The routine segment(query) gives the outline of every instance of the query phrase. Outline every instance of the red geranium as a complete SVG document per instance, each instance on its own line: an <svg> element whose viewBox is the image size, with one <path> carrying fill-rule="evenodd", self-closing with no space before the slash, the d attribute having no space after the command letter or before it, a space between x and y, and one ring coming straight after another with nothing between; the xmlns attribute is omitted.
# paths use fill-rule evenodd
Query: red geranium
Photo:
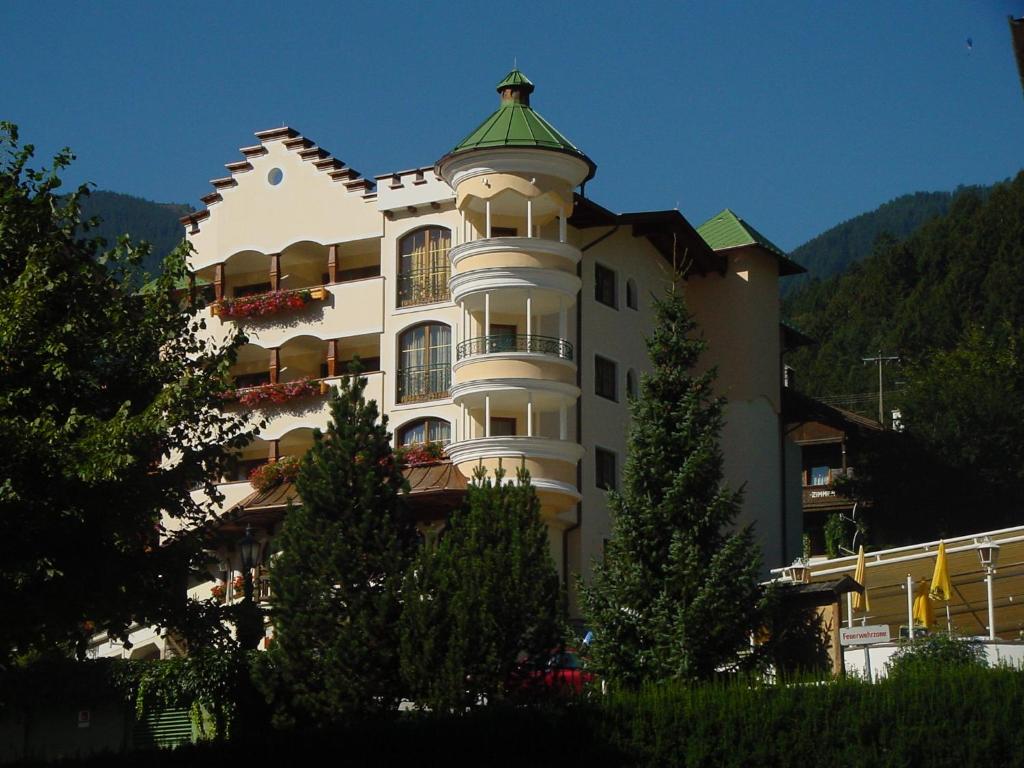
<svg viewBox="0 0 1024 768"><path fill-rule="evenodd" d="M297 398L321 394L321 387L308 377L289 382L272 384L227 391L220 396L225 400L236 400L245 407L257 407L266 401L275 404L282 404Z"/></svg>
<svg viewBox="0 0 1024 768"><path fill-rule="evenodd" d="M218 304L221 316L227 318L244 318L268 315L284 310L295 310L300 309L313 300L312 292L308 289L297 289L299 290L276 291L233 299L222 299Z"/></svg>

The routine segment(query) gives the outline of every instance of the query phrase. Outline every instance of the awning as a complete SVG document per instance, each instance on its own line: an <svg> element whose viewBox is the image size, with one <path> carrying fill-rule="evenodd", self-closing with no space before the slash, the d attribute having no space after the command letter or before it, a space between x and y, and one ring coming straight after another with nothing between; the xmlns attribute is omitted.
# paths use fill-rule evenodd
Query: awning
<svg viewBox="0 0 1024 768"><path fill-rule="evenodd" d="M959 633L970 636L988 636L986 573L979 561L978 546L987 537L1000 546L993 586L996 634L1004 639L1018 639L1024 630L1024 526L1009 528L946 539L945 546L953 596L948 604L951 624ZM939 542L933 541L920 544L867 553L864 585L869 595L871 611L854 613L854 623L889 624L895 637L900 626L906 626L908 622L906 584L908 573L916 586L921 580L931 580ZM830 582L842 576L852 577L856 567L857 556L851 556L810 562L811 583ZM935 629L946 629L946 602L934 601ZM774 569L775 574L785 569Z"/></svg>

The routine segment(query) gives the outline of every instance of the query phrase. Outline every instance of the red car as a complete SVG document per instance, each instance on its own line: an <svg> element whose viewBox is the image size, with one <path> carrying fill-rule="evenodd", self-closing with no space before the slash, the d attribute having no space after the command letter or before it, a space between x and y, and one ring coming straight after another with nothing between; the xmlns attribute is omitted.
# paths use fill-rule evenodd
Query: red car
<svg viewBox="0 0 1024 768"><path fill-rule="evenodd" d="M517 668L510 683L510 689L522 693L539 693L554 692L561 694L578 694L583 692L584 686L595 679L594 674L586 670L581 659L574 648L567 648L553 652L541 665L522 664Z"/></svg>

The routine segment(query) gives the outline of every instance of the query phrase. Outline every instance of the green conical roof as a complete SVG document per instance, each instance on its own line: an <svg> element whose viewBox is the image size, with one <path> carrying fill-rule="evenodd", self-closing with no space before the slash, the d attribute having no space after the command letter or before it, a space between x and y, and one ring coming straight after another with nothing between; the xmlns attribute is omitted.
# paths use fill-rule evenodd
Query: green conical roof
<svg viewBox="0 0 1024 768"><path fill-rule="evenodd" d="M519 69L514 69L497 85L497 91L502 94L502 100L498 109L451 150L450 155L473 150L506 147L542 148L566 152L579 156L591 167L593 173L594 164L586 155L529 105L529 94L535 89L533 84Z"/></svg>
<svg viewBox="0 0 1024 768"><path fill-rule="evenodd" d="M751 245L758 245L773 254L779 261L781 275L796 274L807 270L789 259L785 252L738 215L727 208L697 227L697 231L707 244L715 251L730 248Z"/></svg>
<svg viewBox="0 0 1024 768"><path fill-rule="evenodd" d="M524 86L528 87L531 93L534 89L534 85L519 69L512 69L506 76L496 87L499 92L504 89L513 86Z"/></svg>

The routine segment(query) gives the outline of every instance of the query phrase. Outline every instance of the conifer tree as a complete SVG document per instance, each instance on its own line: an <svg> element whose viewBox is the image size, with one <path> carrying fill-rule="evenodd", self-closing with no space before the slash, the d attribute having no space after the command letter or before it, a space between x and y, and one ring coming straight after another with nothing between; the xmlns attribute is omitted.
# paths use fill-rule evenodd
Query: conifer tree
<svg viewBox="0 0 1024 768"><path fill-rule="evenodd" d="M647 343L653 371L642 378L639 396L631 401L632 418L621 492L608 494L614 528L602 562L595 563L592 585L582 588L584 612L595 637L593 653L596 666L610 681L629 686L670 678L699 679L710 677L718 667L733 660L746 642L757 611L760 555L749 527L733 530L741 495L723 485L723 458L717 442L723 422L723 400L712 394L714 371L694 373L699 356L706 346L676 287L655 303L657 324Z"/></svg>
<svg viewBox="0 0 1024 768"><path fill-rule="evenodd" d="M365 377L346 377L330 401L331 418L325 433L314 432L314 445L302 458L296 484L303 503L289 509L279 538L280 552L271 566L275 636L268 658L269 687L279 721L323 726L349 715L393 710L401 696L398 649L401 580L414 550L414 533L403 498L406 485L390 444L385 417L379 417L376 401L364 401Z"/></svg>
<svg viewBox="0 0 1024 768"><path fill-rule="evenodd" d="M502 699L518 659L541 657L559 643L561 631L560 584L550 554L546 527L540 516L540 505L526 472L520 469L515 484L503 483L503 472L498 470L493 483L480 471L468 491L465 505L453 513L446 533L435 548L428 542L408 575L403 616L402 668L415 702L436 711L456 711Z"/></svg>

